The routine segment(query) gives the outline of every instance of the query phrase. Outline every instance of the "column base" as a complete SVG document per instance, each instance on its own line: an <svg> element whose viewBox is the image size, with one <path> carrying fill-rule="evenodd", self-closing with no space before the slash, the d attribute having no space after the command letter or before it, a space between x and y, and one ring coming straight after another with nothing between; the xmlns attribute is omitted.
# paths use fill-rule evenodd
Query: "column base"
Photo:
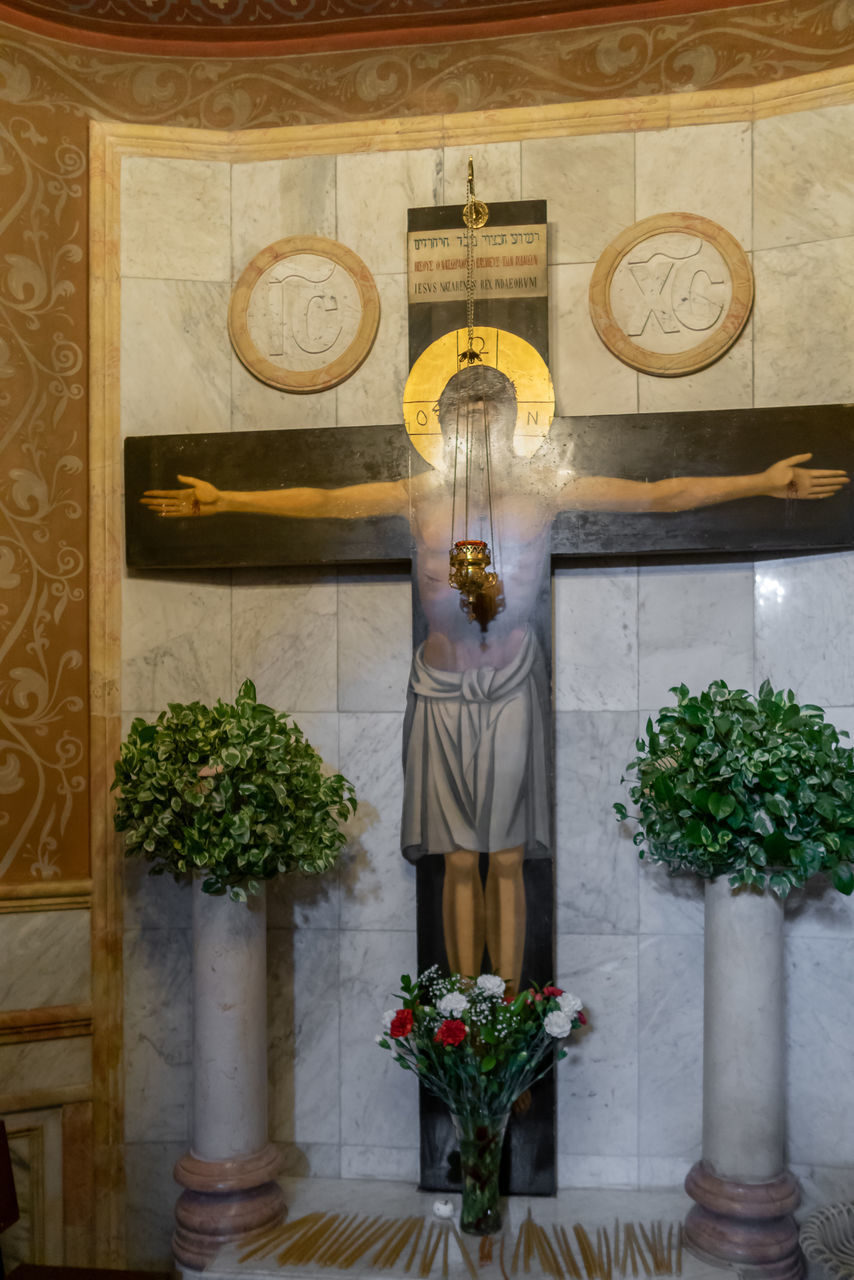
<svg viewBox="0 0 854 1280"><path fill-rule="evenodd" d="M701 1160L689 1171L685 1183L686 1192L696 1202L685 1220L685 1244L692 1254L713 1265L737 1268L741 1275L759 1280L800 1280L806 1272L799 1245L798 1229L792 1215L800 1200L798 1185L792 1174L786 1170L776 1178L765 1182L749 1183L717 1177Z"/></svg>
<svg viewBox="0 0 854 1280"><path fill-rule="evenodd" d="M172 1251L177 1262L186 1267L203 1270L223 1246L263 1229L272 1228L284 1220L286 1213L284 1193L274 1178L281 1168L281 1156L269 1143L263 1150L247 1158L216 1161L203 1160L189 1152L177 1162L174 1171L175 1180L185 1188L176 1204Z"/></svg>

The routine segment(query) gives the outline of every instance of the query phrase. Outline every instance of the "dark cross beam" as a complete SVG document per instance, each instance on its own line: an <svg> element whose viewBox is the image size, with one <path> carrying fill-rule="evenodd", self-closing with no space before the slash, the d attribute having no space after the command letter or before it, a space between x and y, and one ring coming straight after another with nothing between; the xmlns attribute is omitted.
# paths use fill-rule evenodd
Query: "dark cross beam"
<svg viewBox="0 0 854 1280"><path fill-rule="evenodd" d="M133 437L125 441L127 562L136 570L281 565L407 564L413 558L409 524L401 518L296 519L242 514L163 521L139 504L144 490L176 488L178 473L209 479L220 488L252 490L299 486L333 487L405 477L427 469L401 425L200 435ZM785 457L812 451L811 466L854 470L854 405L656 414L556 419L545 444L551 461L580 475L601 475L648 481L679 475L752 474ZM803 502L758 498L674 514L617 514L575 511L559 514L552 527L551 554L560 558L709 553L763 554L833 549L854 545L854 496L845 490L827 501ZM551 1075L538 1085L530 1111L511 1125L507 1147L506 1189L547 1195L554 1191L554 1083ZM524 864L530 916L522 982L552 977L552 862L536 860ZM431 1189L453 1188L452 1133L444 1108L422 1092L422 1185ZM419 969L443 960L441 914L442 858L423 858L418 866ZM550 600L545 597L534 620L547 660L550 650ZM417 604L414 627L417 642L423 635Z"/></svg>

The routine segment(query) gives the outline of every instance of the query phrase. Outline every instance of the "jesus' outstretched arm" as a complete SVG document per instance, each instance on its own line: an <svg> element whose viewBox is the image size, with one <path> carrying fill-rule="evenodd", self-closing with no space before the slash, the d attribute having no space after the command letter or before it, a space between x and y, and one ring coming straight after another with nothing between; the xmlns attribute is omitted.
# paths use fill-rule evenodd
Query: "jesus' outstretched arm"
<svg viewBox="0 0 854 1280"><path fill-rule="evenodd" d="M156 514L166 517L206 516L237 512L298 518L349 518L374 515L409 515L408 487L405 481L386 481L335 488L300 487L255 491L220 490L209 482L185 475L177 475L186 488L174 490L148 490L140 501Z"/></svg>

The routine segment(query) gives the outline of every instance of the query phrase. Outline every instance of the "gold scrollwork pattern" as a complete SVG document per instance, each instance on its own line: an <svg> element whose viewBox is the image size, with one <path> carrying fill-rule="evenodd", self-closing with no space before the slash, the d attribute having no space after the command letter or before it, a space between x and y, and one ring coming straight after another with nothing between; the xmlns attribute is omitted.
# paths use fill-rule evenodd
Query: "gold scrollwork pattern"
<svg viewBox="0 0 854 1280"><path fill-rule="evenodd" d="M86 546L87 130L89 118L232 130L480 110L706 89L743 87L846 66L854 53L853 0L775 0L745 8L490 40L271 58L173 58L104 53L37 37L5 25L0 46L0 679L0 880L5 886L88 875Z"/></svg>

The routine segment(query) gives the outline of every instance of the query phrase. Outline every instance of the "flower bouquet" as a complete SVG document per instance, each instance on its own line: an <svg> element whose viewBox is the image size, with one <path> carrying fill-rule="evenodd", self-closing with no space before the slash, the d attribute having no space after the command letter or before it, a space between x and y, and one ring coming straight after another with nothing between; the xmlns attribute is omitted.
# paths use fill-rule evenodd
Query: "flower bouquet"
<svg viewBox="0 0 854 1280"><path fill-rule="evenodd" d="M472 1234L485 1235L501 1228L498 1193L498 1172L505 1129L513 1103L567 1054L558 1044L585 1021L580 999L554 986L532 987L513 997L505 994L505 980L491 973L468 979L458 974L444 977L435 965L414 981L407 974L401 978L401 1008L385 1012L383 1035L377 1037L378 1045L391 1051L402 1068L415 1071L424 1085L448 1106L459 1142L463 1177L461 1229Z"/></svg>

